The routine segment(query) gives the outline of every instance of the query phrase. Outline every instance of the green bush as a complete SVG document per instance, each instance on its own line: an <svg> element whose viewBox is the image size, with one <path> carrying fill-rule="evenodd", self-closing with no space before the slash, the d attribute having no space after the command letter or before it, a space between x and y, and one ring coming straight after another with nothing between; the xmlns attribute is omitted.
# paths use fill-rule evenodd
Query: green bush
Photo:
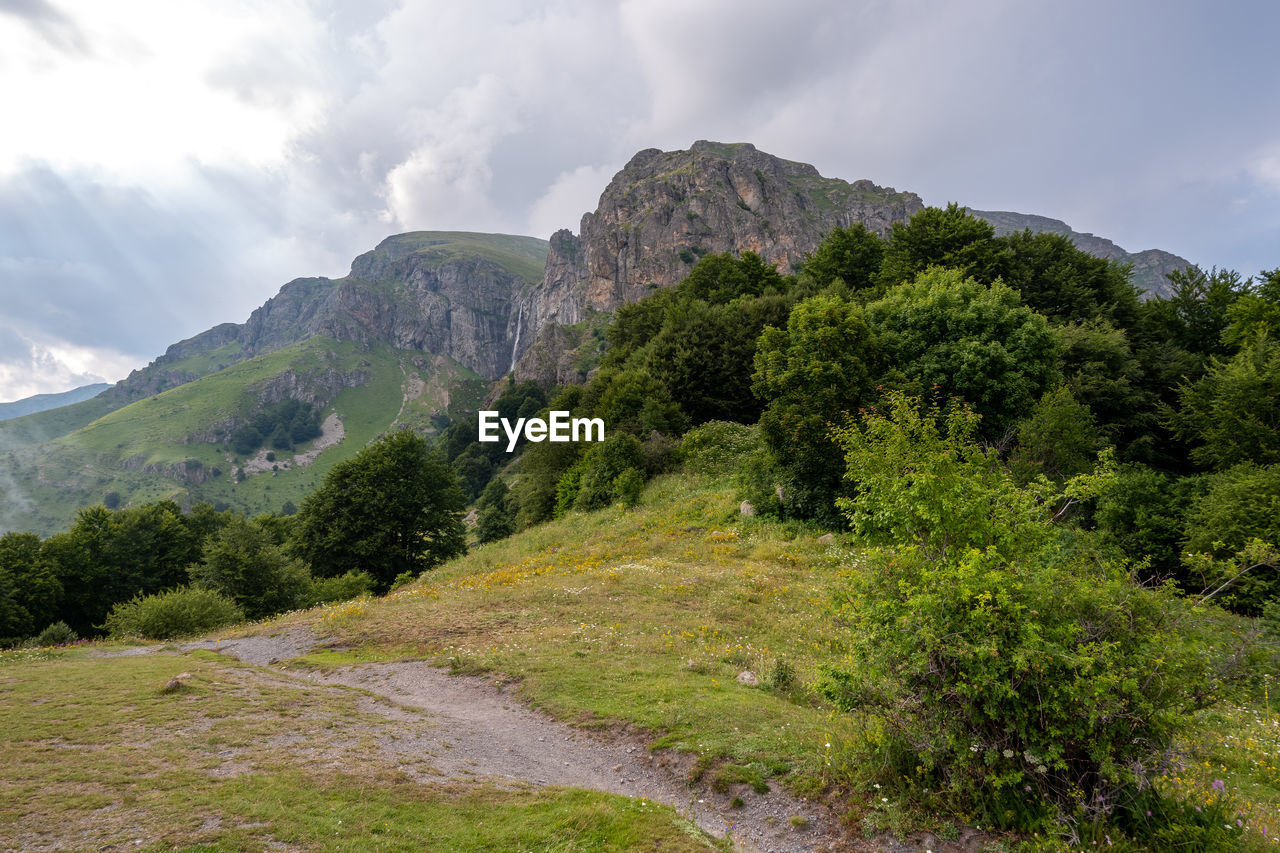
<svg viewBox="0 0 1280 853"><path fill-rule="evenodd" d="M1203 488L1203 477L1173 478L1142 465L1123 466L1100 494L1094 514L1094 521L1105 543L1115 547L1132 561L1149 560L1147 576L1157 578L1175 578L1189 591L1199 590L1204 583L1190 583L1182 571L1180 541L1183 537L1186 518L1199 490Z"/></svg>
<svg viewBox="0 0 1280 853"><path fill-rule="evenodd" d="M635 468L628 468L614 479L613 490L619 501L627 508L632 508L639 505L644 483L644 475Z"/></svg>
<svg viewBox="0 0 1280 853"><path fill-rule="evenodd" d="M371 593L375 585L374 579L366 571L350 571L340 576L312 580L308 601L309 606L350 600Z"/></svg>
<svg viewBox="0 0 1280 853"><path fill-rule="evenodd" d="M44 628L32 641L33 646L42 647L73 643L79 639L79 635L63 621L57 621Z"/></svg>
<svg viewBox="0 0 1280 853"><path fill-rule="evenodd" d="M1212 589L1230 581L1217 598L1220 603L1240 613L1257 616L1268 601L1280 599L1280 568L1266 552L1280 546L1280 464L1264 466L1245 464L1209 478L1208 490L1188 514L1184 546L1186 566L1202 587ZM1234 577L1249 565L1254 567Z"/></svg>
<svg viewBox="0 0 1280 853"><path fill-rule="evenodd" d="M841 504L856 531L880 545L864 553L837 597L838 618L847 629L848 663L826 670L819 687L839 707L873 712L867 745L887 782L909 789L938 792L985 824L1032 830L1063 819L1079 827L1109 820L1117 808L1151 783L1191 713L1215 701L1232 673L1231 650L1198 610L1167 588L1135 585L1125 564L1102 559L1085 534L1052 523L1063 496L1085 497L1109 480L1105 473L1073 478L1057 496L1043 479L1021 488L992 454L973 442L977 418L966 409L921 414L918 401L898 395L889 397L885 414L872 414L839 435L857 495Z"/></svg>
<svg viewBox="0 0 1280 853"><path fill-rule="evenodd" d="M257 522L234 517L206 543L202 560L188 569L192 584L216 591L237 603L249 618L260 618L304 606L311 591L311 577L306 565L299 560L288 556L283 547L275 543L271 531Z"/></svg>
<svg viewBox="0 0 1280 853"><path fill-rule="evenodd" d="M244 616L243 611L230 599L212 590L189 587L182 587L169 591L144 597L136 597L130 601L117 604L106 617L105 628L112 637L127 637L134 636L152 639L165 639L203 633L242 620Z"/></svg>
<svg viewBox="0 0 1280 853"><path fill-rule="evenodd" d="M758 428L725 421L710 421L688 431L683 437L680 448L684 469L690 472L714 477L734 474L740 471L747 459L760 448Z"/></svg>
<svg viewBox="0 0 1280 853"><path fill-rule="evenodd" d="M574 506L579 509L590 510L609 505L616 497L615 482L619 475L628 469L639 469L643 464L640 442L631 434L615 432L602 443L594 445L583 458L581 484Z"/></svg>

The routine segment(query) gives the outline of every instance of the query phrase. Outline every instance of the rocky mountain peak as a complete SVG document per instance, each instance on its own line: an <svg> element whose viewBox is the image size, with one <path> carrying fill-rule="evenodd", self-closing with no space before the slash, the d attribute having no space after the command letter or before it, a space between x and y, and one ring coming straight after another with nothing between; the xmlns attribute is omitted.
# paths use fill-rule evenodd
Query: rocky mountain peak
<svg viewBox="0 0 1280 853"><path fill-rule="evenodd" d="M896 221L905 220L923 206L918 196L862 180L853 183L821 176L813 166L769 155L749 143L727 143L699 140L687 150L666 152L649 148L636 153L604 190L596 210L583 216L578 235L562 230L552 236L544 281L521 296L511 330L521 329L514 354L521 356L549 324L575 325L595 312L607 312L681 280L703 254L753 251L785 273L792 272L832 229L859 222L882 234Z"/></svg>

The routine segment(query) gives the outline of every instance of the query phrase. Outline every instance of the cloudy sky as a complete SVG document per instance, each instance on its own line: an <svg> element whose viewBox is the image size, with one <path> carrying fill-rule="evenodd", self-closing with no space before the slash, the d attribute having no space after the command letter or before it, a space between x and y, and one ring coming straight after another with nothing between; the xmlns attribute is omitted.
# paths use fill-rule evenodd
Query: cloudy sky
<svg viewBox="0 0 1280 853"><path fill-rule="evenodd" d="M1165 248L1204 266L1232 267L1247 275L1280 266L1280 89L1273 58L1280 6L1274 3L1084 2L821 0L636 0L545 3L300 0L0 0L0 402L122 377L172 344L220 322L241 321L291 277L345 274L351 259L388 234L417 229L483 230L543 236L578 223L614 172L640 148L685 149L695 140L750 141L767 152L815 164L823 174L917 191L926 201L1044 214L1112 239L1129 250Z"/></svg>

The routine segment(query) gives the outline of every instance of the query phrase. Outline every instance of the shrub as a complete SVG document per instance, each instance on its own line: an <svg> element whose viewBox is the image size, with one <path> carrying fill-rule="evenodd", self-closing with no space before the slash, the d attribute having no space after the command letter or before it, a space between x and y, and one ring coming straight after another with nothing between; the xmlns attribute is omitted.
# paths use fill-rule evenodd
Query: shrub
<svg viewBox="0 0 1280 853"><path fill-rule="evenodd" d="M40 632L32 641L33 646L42 647L73 643L79 639L79 635L63 621L59 620L49 625Z"/></svg>
<svg viewBox="0 0 1280 853"><path fill-rule="evenodd" d="M613 490L619 501L627 508L632 508L639 505L644 483L644 475L635 468L628 468L614 479Z"/></svg>
<svg viewBox="0 0 1280 853"><path fill-rule="evenodd" d="M309 606L350 600L372 592L375 585L373 577L364 571L350 571L340 576L313 580L311 586L308 599Z"/></svg>
<svg viewBox="0 0 1280 853"><path fill-rule="evenodd" d="M215 534L205 546L203 559L189 568L190 579L196 585L219 592L240 606L249 618L260 618L299 607L305 603L311 590L311 578L306 566L298 559L287 556L283 548L274 541L270 531L256 522L236 517Z"/></svg>
<svg viewBox="0 0 1280 853"><path fill-rule="evenodd" d="M685 470L695 473L714 477L737 473L749 457L760 448L757 428L724 421L709 421L687 432L681 441L680 450Z"/></svg>
<svg viewBox="0 0 1280 853"><path fill-rule="evenodd" d="M130 601L117 604L107 616L105 627L112 637L135 636L152 639L165 639L207 632L244 619L243 611L230 599L212 590L190 587L182 587L170 591L144 597L136 597Z"/></svg>
<svg viewBox="0 0 1280 853"><path fill-rule="evenodd" d="M1257 542L1273 546L1280 545L1280 465L1259 466L1244 464L1209 479L1208 490L1191 511L1187 520L1184 551L1189 555L1186 559L1187 565L1204 587L1216 588L1252 563L1235 566L1241 556L1248 558L1249 544ZM1242 613L1257 616L1267 601L1280 598L1280 569L1260 559L1257 566L1234 580L1218 597L1220 603Z"/></svg>
<svg viewBox="0 0 1280 853"><path fill-rule="evenodd" d="M1100 494L1094 514L1095 523L1106 544L1116 547L1132 561L1149 560L1148 576L1160 579L1175 577L1188 589L1199 589L1203 584L1187 584L1181 569L1180 539L1182 538L1188 512L1203 481L1200 477L1173 478L1142 465L1123 466Z"/></svg>
<svg viewBox="0 0 1280 853"><path fill-rule="evenodd" d="M581 485L575 503L576 508L587 510L595 509L608 505L615 497L615 481L620 474L631 468L638 469L643 463L639 440L630 434L615 432L602 443L594 445L583 458Z"/></svg>
<svg viewBox="0 0 1280 853"><path fill-rule="evenodd" d="M889 397L886 414L872 414L839 435L857 495L841 504L855 529L881 545L865 553L837 598L838 616L848 628L849 662L824 672L820 690L843 709L866 708L877 716L867 743L888 782L942 793L981 822L1030 829L1060 818L1079 825L1104 820L1159 773L1188 714L1212 703L1235 670L1219 631L1206 624L1198 611L1167 588L1134 585L1125 564L1100 558L1085 534L1055 526L1051 487L1043 479L1021 488L989 452L972 442L977 419L966 409L921 414L917 401L897 395ZM1100 488L1109 477L1098 473L1068 480L1064 494L1082 497Z"/></svg>

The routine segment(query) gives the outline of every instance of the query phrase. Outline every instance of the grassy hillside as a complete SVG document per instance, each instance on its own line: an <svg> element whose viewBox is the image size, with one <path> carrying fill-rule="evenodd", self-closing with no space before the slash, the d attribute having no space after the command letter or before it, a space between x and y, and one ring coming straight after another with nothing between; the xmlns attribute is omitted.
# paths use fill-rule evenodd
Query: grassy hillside
<svg viewBox="0 0 1280 853"><path fill-rule="evenodd" d="M376 346L317 338L236 364L197 380L109 412L50 441L19 448L5 456L9 480L0 482L8 497L0 514L0 529L34 530L46 534L65 528L81 506L102 502L107 493L117 492L123 505L168 498L187 503L204 500L249 512L280 511L287 501L298 505L332 467L393 426L405 425L431 432L433 415L473 407L484 384L476 375L446 358ZM336 415L341 424L342 440L321 450L309 464L294 463L293 458L332 440L323 438L264 461L265 448L251 467L225 443L230 426L243 421L260 406L273 387L323 401L322 416ZM236 469L246 469L246 476L237 483Z"/></svg>
<svg viewBox="0 0 1280 853"><path fill-rule="evenodd" d="M548 241L537 238L513 235L447 231L420 231L391 236L382 241L372 254L398 259L411 254L442 261L477 257L492 261L533 285L542 278L549 246Z"/></svg>
<svg viewBox="0 0 1280 853"><path fill-rule="evenodd" d="M831 614L832 591L858 566L859 551L848 539L824 544L817 529L739 516L735 490L729 482L684 474L663 476L646 488L640 508L577 513L473 551L383 599L356 601L288 615L246 631L269 634L302 622L331 640L293 664L321 670L377 661L428 660L462 673L487 672L512 686L522 700L576 725L637 736L652 749L676 752L690 777L750 809L759 793L778 787L807 798L823 797L840 813L853 838L929 831L942 840L965 837L964 815L947 815L931 803L891 801L869 783L855 744L875 731L873 718L836 712L812 687L821 666L843 662L846 629ZM10 715L3 772L16 783L0 814L0 838L52 818L90 823L115 812L154 829L146 838L175 843L259 843L269 838L325 849L409 849L410 841L384 842L368 834L370 826L386 825L410 840L432 831L460 846L452 814L480 816L502 849L517 830L549 833L562 850L628 849L635 838L654 838L653 849L705 849L702 842L678 831L669 811L654 816L605 795L554 790L501 792L485 787L437 789L413 784L350 750L338 733L353 723L381 732L347 693L252 681L247 669L214 657L30 660L48 653L14 652L0 677ZM1225 799L1249 828L1242 849L1269 850L1280 810L1280 708L1263 697L1226 704L1200 715L1183 761L1158 781L1161 787L1207 808ZM296 738L318 741L332 768L312 784L300 785ZM161 699L155 687L180 669L194 673L189 694ZM987 831L988 849L1014 849L1015 840ZM242 768L225 780L214 771L230 766ZM1023 838L1034 849L1067 849Z"/></svg>
<svg viewBox="0 0 1280 853"><path fill-rule="evenodd" d="M843 577L858 570L859 550L849 539L823 545L819 529L739 516L736 491L729 482L681 474L661 477L647 488L640 508L577 513L475 551L432 572L424 581L379 600L336 606L295 616L335 639L336 650L311 655L309 662L323 666L366 660L424 658L463 672L490 671L518 684L523 699L563 719L586 725L640 730L654 748L670 748L690 755L690 775L743 797L779 785L801 796L827 795L857 833L927 828L945 838L959 828L936 804L888 802L869 783L855 744L875 730L872 718L837 712L818 695L813 685L823 665L846 663L846 631L832 613L832 595ZM1222 803L1248 826L1243 849L1267 849L1280 824L1280 710L1270 692L1217 706L1198 716L1182 762L1175 763L1158 784L1191 805ZM759 685L742 684L738 676L751 671ZM1228 618L1223 631L1239 628Z"/></svg>

